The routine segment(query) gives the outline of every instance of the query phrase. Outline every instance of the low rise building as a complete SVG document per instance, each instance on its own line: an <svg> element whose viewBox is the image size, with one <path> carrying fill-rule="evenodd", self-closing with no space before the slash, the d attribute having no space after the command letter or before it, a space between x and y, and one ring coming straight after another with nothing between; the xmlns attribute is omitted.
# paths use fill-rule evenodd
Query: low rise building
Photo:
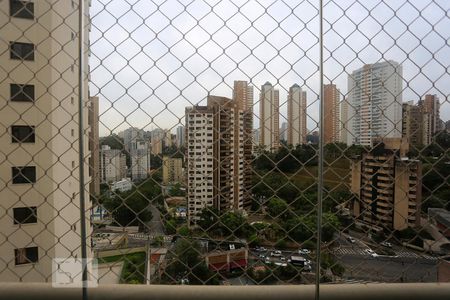
<svg viewBox="0 0 450 300"><path fill-rule="evenodd" d="M428 208L428 216L430 223L431 223L436 226L436 227L445 237L450 238L450 211L447 210L442 208Z"/></svg>
<svg viewBox="0 0 450 300"><path fill-rule="evenodd" d="M112 183L111 187L111 191L115 191L124 192L131 190L133 186L131 179L127 178L123 178L122 180L118 181Z"/></svg>

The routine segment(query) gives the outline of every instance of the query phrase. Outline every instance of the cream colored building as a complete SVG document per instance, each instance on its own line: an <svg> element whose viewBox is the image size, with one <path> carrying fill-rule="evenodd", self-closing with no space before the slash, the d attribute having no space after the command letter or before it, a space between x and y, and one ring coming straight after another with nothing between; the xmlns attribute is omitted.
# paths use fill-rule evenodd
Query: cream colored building
<svg viewBox="0 0 450 300"><path fill-rule="evenodd" d="M271 83L267 82L261 87L260 98L259 125L259 143L261 147L268 151L274 151L278 150L279 146L279 90L274 89Z"/></svg>
<svg viewBox="0 0 450 300"><path fill-rule="evenodd" d="M369 152L363 154L361 158L353 160L351 166L351 191L356 196L353 205L353 215L362 223L370 226L376 230L389 229L400 230L420 225L420 209L422 194L422 165L420 161L409 159L405 156L409 148L406 139L393 138L375 142L377 146Z"/></svg>
<svg viewBox="0 0 450 300"><path fill-rule="evenodd" d="M306 144L307 128L307 102L306 91L302 91L301 87L295 83L289 90L287 102L288 108L287 137L287 143L290 145Z"/></svg>
<svg viewBox="0 0 450 300"><path fill-rule="evenodd" d="M340 139L339 134L340 128L339 124L340 118L340 108L339 104L340 96L340 92L335 84L324 84L324 103L323 101L324 108L324 144L339 142Z"/></svg>
<svg viewBox="0 0 450 300"><path fill-rule="evenodd" d="M0 37L0 120L0 183L0 258L0 281L52 282L52 258L81 257L79 171L78 96L78 11L74 1L47 0L43 1L0 1ZM88 149L88 100L87 81L82 96L84 110L84 152L86 158L84 168L86 208L89 208L89 169L88 160L90 153ZM89 214L86 220L89 235Z"/></svg>
<svg viewBox="0 0 450 300"><path fill-rule="evenodd" d="M182 158L171 158L167 156L163 156L163 183L166 184L180 182L184 181L183 180Z"/></svg>

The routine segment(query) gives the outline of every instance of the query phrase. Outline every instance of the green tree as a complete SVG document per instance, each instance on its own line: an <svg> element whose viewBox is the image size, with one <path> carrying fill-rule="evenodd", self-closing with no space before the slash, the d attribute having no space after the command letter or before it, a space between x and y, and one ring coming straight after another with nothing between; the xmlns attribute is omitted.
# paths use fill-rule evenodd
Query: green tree
<svg viewBox="0 0 450 300"><path fill-rule="evenodd" d="M219 217L219 213L217 209L213 207L206 207L201 211L197 225L204 231L208 231L217 227L218 225Z"/></svg>
<svg viewBox="0 0 450 300"><path fill-rule="evenodd" d="M99 142L100 145L107 145L113 149L123 150L124 148L124 140L116 134L111 134L111 135L103 137L100 137Z"/></svg>
<svg viewBox="0 0 450 300"><path fill-rule="evenodd" d="M287 202L279 198L273 198L269 200L267 205L268 213L271 217L276 218L285 216L288 212L288 207Z"/></svg>
<svg viewBox="0 0 450 300"><path fill-rule="evenodd" d="M200 246L198 242L185 238L178 238L175 248L173 260L167 267L165 271L167 276L171 281L174 279L180 280L183 278L187 278L190 284L218 284L218 280L215 278L214 273L210 271L206 265L204 260L201 255L200 250Z"/></svg>

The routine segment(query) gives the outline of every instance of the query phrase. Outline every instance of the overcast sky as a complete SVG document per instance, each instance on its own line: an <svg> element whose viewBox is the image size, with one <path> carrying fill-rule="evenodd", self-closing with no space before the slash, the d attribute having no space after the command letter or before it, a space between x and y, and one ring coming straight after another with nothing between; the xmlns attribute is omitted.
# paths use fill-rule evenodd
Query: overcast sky
<svg viewBox="0 0 450 300"><path fill-rule="evenodd" d="M301 1L245 0L220 1L216 0L160 0L92 0L91 13L92 20L90 69L91 73L91 95L100 96L100 136L134 126L149 130L159 127L174 129L184 122L184 107L205 103L207 93L231 97L233 80L248 80L255 86L255 124L257 124L259 89L267 80L280 90L280 125L285 120L287 91L295 82L308 92L308 130L317 130L319 77L318 69L319 57L318 35L319 31L318 0ZM426 93L437 94L441 101L441 118L445 121L450 120L450 0L359 0L325 0L324 15L325 83L332 81L340 88L343 97L347 92L347 75L365 64L390 59L403 64L404 89L403 100L416 102Z"/></svg>

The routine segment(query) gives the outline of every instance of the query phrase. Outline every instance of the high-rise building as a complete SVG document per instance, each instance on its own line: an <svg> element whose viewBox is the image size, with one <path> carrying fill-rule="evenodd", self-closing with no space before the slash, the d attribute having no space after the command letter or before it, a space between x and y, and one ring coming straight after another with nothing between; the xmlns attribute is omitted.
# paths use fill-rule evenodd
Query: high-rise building
<svg viewBox="0 0 450 300"><path fill-rule="evenodd" d="M440 103L439 99L437 95L433 95L427 94L424 100L419 101L419 106L421 106L423 110L423 112L428 113L430 117L430 130L431 136L435 136L433 135L443 129L441 123L442 123L440 117Z"/></svg>
<svg viewBox="0 0 450 300"><path fill-rule="evenodd" d="M413 101L402 104L402 136L407 139L410 145L416 146L421 145L427 145L431 143L432 139L431 126L432 128L431 120L432 118L430 113L427 113L421 105L414 105Z"/></svg>
<svg viewBox="0 0 450 300"><path fill-rule="evenodd" d="M176 135L177 147L179 148L184 146L185 140L185 127L183 126L178 126L177 128Z"/></svg>
<svg viewBox="0 0 450 300"><path fill-rule="evenodd" d="M348 79L348 117L347 122L349 131L347 135L348 139L347 144L356 144L372 146L374 138L400 138L402 126L402 66L394 61L390 60L388 61L365 65L361 68L352 72Z"/></svg>
<svg viewBox="0 0 450 300"><path fill-rule="evenodd" d="M375 145L370 152L363 153L361 158L353 160L351 166L351 191L356 195L353 205L353 215L363 224L368 225L377 230L388 229L400 230L420 225L421 188L422 166L420 161L408 159L405 155L409 148L405 139L392 138L375 141Z"/></svg>
<svg viewBox="0 0 450 300"><path fill-rule="evenodd" d="M339 126L340 132L339 131L340 142L346 144L347 144L349 140L348 138L349 130L350 132L349 126L348 105L348 98L344 98L340 105L340 122Z"/></svg>
<svg viewBox="0 0 450 300"><path fill-rule="evenodd" d="M102 145L99 155L100 165L100 179L101 183L109 183L121 180L122 178L126 177L126 157L121 150L117 149L112 149L107 145Z"/></svg>
<svg viewBox="0 0 450 300"><path fill-rule="evenodd" d="M299 85L295 84L289 89L287 102L288 106L288 116L287 139L287 143L291 145L306 144L307 130L306 126L307 122L307 102L306 91L302 91Z"/></svg>
<svg viewBox="0 0 450 300"><path fill-rule="evenodd" d="M240 126L240 122L234 122L234 136L238 136L243 130L243 149L244 159L243 163L244 181L243 189L244 207L249 208L251 205L252 174L253 174L252 164L253 158L253 148L254 144L253 139L253 104L254 96L253 98L254 91L253 86L250 86L247 81L234 81L233 97L234 105L237 107L234 110L234 119L236 120L240 117L241 111L243 114L243 127ZM242 146L239 139L235 139L235 147L240 149ZM234 164L239 165L239 155L234 155ZM234 176L239 176L240 169L234 169Z"/></svg>
<svg viewBox="0 0 450 300"><path fill-rule="evenodd" d="M150 152L148 142L141 140L137 140L134 147L134 144L130 153L131 161L131 177L133 181L137 181L146 179L150 173Z"/></svg>
<svg viewBox="0 0 450 300"><path fill-rule="evenodd" d="M279 146L279 90L274 89L271 83L267 82L261 87L260 98L259 125L259 143L262 148L269 151L274 151L278 150Z"/></svg>
<svg viewBox="0 0 450 300"><path fill-rule="evenodd" d="M50 282L52 278L52 259L81 257L79 158L81 149L86 157L90 157L88 114L89 104L87 75L83 77L85 89L79 94L79 83L78 66L80 62L78 42L78 11L71 1L46 0L42 1L0 1L0 46L2 50L0 56L1 75L0 86L0 131L1 156L0 173L0 194L2 213L0 220L0 230L2 238L0 245L0 282ZM84 134L79 136L79 99L83 100L84 123L80 125ZM86 159L83 175L86 183L90 182L89 165ZM89 185L83 190L86 207L89 207ZM79 148L79 139L84 139L84 150ZM87 50L84 57L84 66L87 71ZM91 236L88 224L87 236ZM84 221L89 222L88 216Z"/></svg>
<svg viewBox="0 0 450 300"><path fill-rule="evenodd" d="M324 124L323 128L324 132L324 144L332 143L340 142L340 135L339 137L340 129L340 92L335 84L324 84L324 97L323 101L324 109Z"/></svg>
<svg viewBox="0 0 450 300"><path fill-rule="evenodd" d="M280 134L280 141L284 141L287 142L287 136L288 124L287 122L283 122L281 125Z"/></svg>
<svg viewBox="0 0 450 300"><path fill-rule="evenodd" d="M162 154L163 150L163 146L164 140L166 136L166 132L163 130L159 128L158 128L151 131L151 154L155 155L159 155Z"/></svg>
<svg viewBox="0 0 450 300"><path fill-rule="evenodd" d="M88 122L90 127L89 142L89 148L91 152L91 156L89 159L89 174L91 175L90 190L91 195L100 195L100 160L99 155L100 151L99 138L99 97L89 97L89 107Z"/></svg>
<svg viewBox="0 0 450 300"><path fill-rule="evenodd" d="M183 181L182 162L182 158L172 158L164 155L162 163L163 171L163 183L166 184L172 183L181 182Z"/></svg>
<svg viewBox="0 0 450 300"><path fill-rule="evenodd" d="M207 106L195 106L191 108L186 108L186 119L187 133L186 137L187 153L186 157L187 163L187 180L188 218L191 224L196 223L203 208L208 207L216 207L219 211L236 210L242 210L244 205L244 113L232 99L208 95ZM239 129L237 133L235 131L236 125Z"/></svg>
<svg viewBox="0 0 450 300"><path fill-rule="evenodd" d="M171 130L165 130L164 137L164 143L163 147L165 148L170 147L172 147L173 144L172 139L172 135L170 131Z"/></svg>
<svg viewBox="0 0 450 300"><path fill-rule="evenodd" d="M136 141L142 139L143 137L144 131L134 127L130 127L123 131L124 147L125 151L131 152L131 150L133 150L136 145Z"/></svg>

